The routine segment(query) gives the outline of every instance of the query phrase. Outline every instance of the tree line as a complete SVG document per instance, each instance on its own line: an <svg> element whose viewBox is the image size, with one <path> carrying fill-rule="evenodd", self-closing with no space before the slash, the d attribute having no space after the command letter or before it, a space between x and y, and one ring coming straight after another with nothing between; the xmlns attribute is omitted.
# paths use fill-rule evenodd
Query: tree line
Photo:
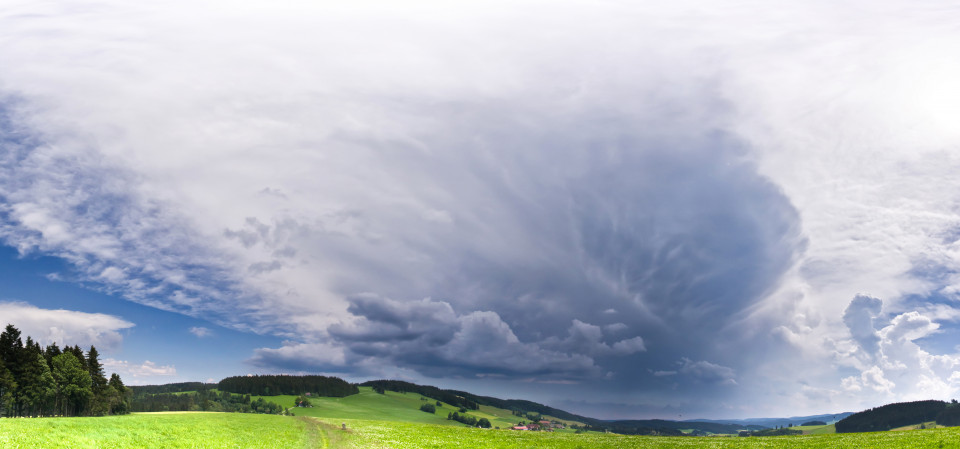
<svg viewBox="0 0 960 449"><path fill-rule="evenodd" d="M308 392L321 396L332 397L344 397L359 393L358 387L339 378L315 375L298 376L280 375L255 375L251 376L235 376L226 378L220 381L218 385L219 390L235 393L264 396L279 395L299 395Z"/></svg>
<svg viewBox="0 0 960 449"><path fill-rule="evenodd" d="M61 348L55 343L42 347L29 336L23 341L20 331L9 323L0 335L0 416L16 417L65 416L100 416L110 414L124 414L129 412L129 392L118 375L114 373L107 380L96 348L92 346L86 353L77 345Z"/></svg>

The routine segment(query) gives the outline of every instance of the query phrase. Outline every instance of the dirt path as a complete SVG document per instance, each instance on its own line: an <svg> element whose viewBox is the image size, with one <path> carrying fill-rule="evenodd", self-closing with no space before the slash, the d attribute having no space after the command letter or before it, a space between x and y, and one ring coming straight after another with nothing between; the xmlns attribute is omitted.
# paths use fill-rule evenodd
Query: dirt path
<svg viewBox="0 0 960 449"><path fill-rule="evenodd" d="M323 423L310 417L298 417L297 419L305 424L308 435L308 442L307 447L311 449L317 448L326 449L330 449L330 442L327 433L323 428Z"/></svg>

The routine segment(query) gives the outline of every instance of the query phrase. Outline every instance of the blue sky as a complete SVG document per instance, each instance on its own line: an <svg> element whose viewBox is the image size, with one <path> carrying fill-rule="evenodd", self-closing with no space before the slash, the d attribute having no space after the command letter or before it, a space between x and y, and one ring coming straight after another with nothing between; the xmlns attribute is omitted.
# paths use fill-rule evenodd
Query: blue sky
<svg viewBox="0 0 960 449"><path fill-rule="evenodd" d="M46 343L55 342L61 345L81 344L86 349L92 344L108 357L107 368L123 373L127 384L149 384L179 381L216 381L224 377L251 372L252 368L242 362L249 357L251 347L281 344L281 339L218 327L206 321L142 305L102 292L98 286L69 281L73 269L61 259L36 255L20 256L14 248L6 246L0 248L0 290L4 293L0 301L8 321L16 314L16 323L23 332ZM31 308L46 310L63 310L83 313L63 316L57 320ZM101 323L87 314L99 314L119 318L122 323ZM51 332L49 327L57 327L62 333ZM120 338L111 338L111 332L116 332ZM28 316L38 317L37 321L27 320Z"/></svg>
<svg viewBox="0 0 960 449"><path fill-rule="evenodd" d="M95 345L130 384L204 380L245 373L325 373L353 379L396 378L508 397L528 398L597 417L758 417L854 411L895 401L960 397L960 351L955 344L960 316L960 193L960 69L957 7L941 1L678 1L658 6L625 2L302 2L174 2L139 6L111 0L42 3L10 0L0 8L0 315L41 340Z"/></svg>

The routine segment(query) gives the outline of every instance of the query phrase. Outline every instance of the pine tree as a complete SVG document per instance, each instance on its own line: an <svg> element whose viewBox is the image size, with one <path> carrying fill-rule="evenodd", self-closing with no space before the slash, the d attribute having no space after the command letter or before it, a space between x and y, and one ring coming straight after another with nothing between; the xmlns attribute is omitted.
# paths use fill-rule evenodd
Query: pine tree
<svg viewBox="0 0 960 449"><path fill-rule="evenodd" d="M0 335L0 361L2 361L12 376L15 387L11 389L11 403L7 408L7 416L20 416L22 407L22 397L19 386L22 373L22 367L21 362L24 358L24 348L21 336L21 332L9 323Z"/></svg>
<svg viewBox="0 0 960 449"><path fill-rule="evenodd" d="M47 346L44 353L46 361L48 365L52 370L52 361L53 357L61 354L62 352L55 342Z"/></svg>
<svg viewBox="0 0 960 449"><path fill-rule="evenodd" d="M95 347L91 346L87 356L87 369L91 379L91 387L92 397L90 405L90 414L97 416L101 416L108 413L110 406L108 398L106 398L108 382L104 374L103 368L98 359L99 355Z"/></svg>
<svg viewBox="0 0 960 449"><path fill-rule="evenodd" d="M108 383L108 388L113 390L116 394L116 397L111 397L110 404L110 414L124 414L129 413L129 401L128 397L130 393L128 389L124 385L119 375L115 373L113 373Z"/></svg>
<svg viewBox="0 0 960 449"><path fill-rule="evenodd" d="M12 375L3 362L3 360L0 360L0 416L6 415L10 416L12 412L13 394L17 387L16 383Z"/></svg>
<svg viewBox="0 0 960 449"><path fill-rule="evenodd" d="M77 359L81 367L84 371L88 371L88 366L87 362L86 357L83 350L78 345L74 345L76 346L66 348L63 352L69 352L73 354Z"/></svg>

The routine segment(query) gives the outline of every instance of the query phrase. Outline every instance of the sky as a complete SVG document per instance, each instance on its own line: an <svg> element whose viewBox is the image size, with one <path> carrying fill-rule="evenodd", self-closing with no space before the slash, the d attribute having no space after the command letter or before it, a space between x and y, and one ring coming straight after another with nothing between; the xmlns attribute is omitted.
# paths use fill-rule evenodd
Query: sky
<svg viewBox="0 0 960 449"><path fill-rule="evenodd" d="M501 397L529 399L597 418L747 418L856 411L896 401L960 398L960 59L960 7L948 1L516 1L406 2L182 1L157 2L0 0L0 318L43 343L97 345L107 367L131 384L206 381L253 373L320 373L358 381L388 377Z"/></svg>

